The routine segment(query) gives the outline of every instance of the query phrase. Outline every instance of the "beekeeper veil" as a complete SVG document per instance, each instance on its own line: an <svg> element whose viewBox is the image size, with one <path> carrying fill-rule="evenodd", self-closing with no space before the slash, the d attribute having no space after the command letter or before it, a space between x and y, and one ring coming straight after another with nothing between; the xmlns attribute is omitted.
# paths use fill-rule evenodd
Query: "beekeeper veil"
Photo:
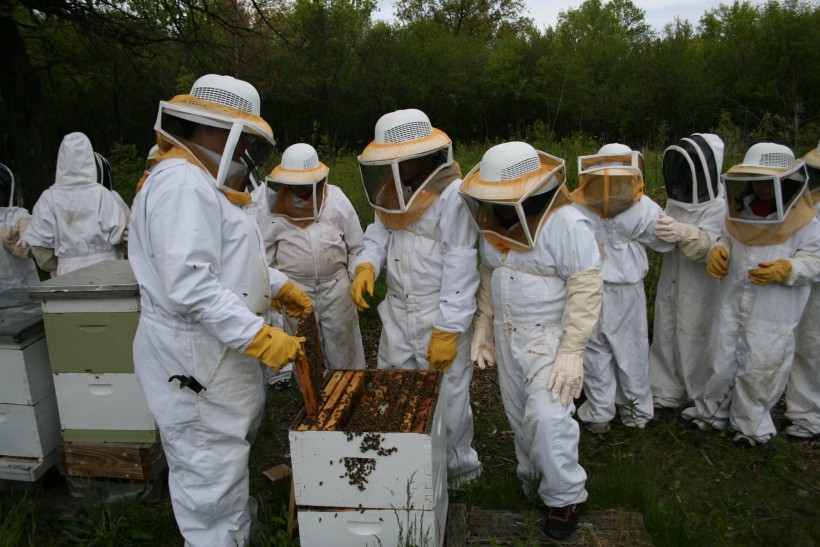
<svg viewBox="0 0 820 547"><path fill-rule="evenodd" d="M569 203L570 199L564 187L565 179L565 160L540 151L523 142L508 142L490 148L484 155L480 163L469 172L458 189L473 221L482 235L497 248L523 251L534 248L540 230L551 212L561 205Z"/></svg>
<svg viewBox="0 0 820 547"><path fill-rule="evenodd" d="M724 151L723 141L715 134L696 134L679 140L679 141L665 150L663 157L663 176L668 199L686 204L696 205L708 202L722 195L720 181Z"/></svg>
<svg viewBox="0 0 820 547"><path fill-rule="evenodd" d="M817 148L810 151L803 157L806 166L809 179L808 182L809 189L815 201L820 200L820 142L818 142Z"/></svg>
<svg viewBox="0 0 820 547"><path fill-rule="evenodd" d="M282 216L297 224L318 220L324 205L329 168L319 160L316 150L308 144L298 143L287 148L282 156L281 163L274 168L265 180L268 186L269 208L273 216Z"/></svg>
<svg viewBox="0 0 820 547"><path fill-rule="evenodd" d="M0 164L0 195L2 195L2 201L0 202L0 206L5 207L13 207L16 205L15 200L15 180L12 172L5 164Z"/></svg>
<svg viewBox="0 0 820 547"><path fill-rule="evenodd" d="M180 147L192 154L215 179L218 187L226 193L238 190L247 178L248 166L243 157L246 150L257 163L262 163L265 157L275 144L271 128L261 117L261 104L259 94L250 83L227 76L210 74L201 77L195 82L189 94L179 95L170 100L161 102L155 126L158 136L159 153L158 160L173 145ZM196 124L223 129L229 131L224 148L221 153L215 153L188 140Z"/></svg>
<svg viewBox="0 0 820 547"><path fill-rule="evenodd" d="M773 143L759 143L752 146L747 152L742 163L733 166L722 176L727 204L727 230L735 237L748 245L769 245L783 242L811 219L815 214L807 188L808 172L803 159L796 160L792 151L786 146Z"/></svg>
<svg viewBox="0 0 820 547"><path fill-rule="evenodd" d="M572 199L594 211L604 218L611 219L631 207L643 196L644 174L644 161L642 155L623 144L611 143L600 148L597 154L578 157L578 168L579 186L572 194Z"/></svg>
<svg viewBox="0 0 820 547"><path fill-rule="evenodd" d="M415 108L387 113L379 119L375 127L375 138L358 157L361 177L369 203L376 209L387 213L398 214L406 213L417 199L422 196L428 184L441 170L454 163L451 140L445 133L433 127L426 114ZM402 178L403 169L401 165L421 158L430 158L435 166L425 179L412 184Z"/></svg>
<svg viewBox="0 0 820 547"><path fill-rule="evenodd" d="M110 191L113 190L113 179L112 170L108 161L105 157L100 154L95 152L95 156L97 173L97 182Z"/></svg>

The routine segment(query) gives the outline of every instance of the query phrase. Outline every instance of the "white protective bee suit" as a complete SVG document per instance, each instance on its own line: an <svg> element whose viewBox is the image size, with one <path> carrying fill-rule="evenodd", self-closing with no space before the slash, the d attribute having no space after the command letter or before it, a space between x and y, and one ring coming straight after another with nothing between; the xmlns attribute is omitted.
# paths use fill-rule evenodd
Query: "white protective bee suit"
<svg viewBox="0 0 820 547"><path fill-rule="evenodd" d="M22 241L22 237L31 218L29 212L24 208L15 206L15 182L11 169L0 163L0 194L8 199L4 202L0 202L0 264L0 292L12 289L24 289L40 282L30 248Z"/></svg>
<svg viewBox="0 0 820 547"><path fill-rule="evenodd" d="M761 176L760 172L773 173L791 172L793 179L805 187L805 168L786 147L763 142L749 149L743 163L732 168L723 178L727 189L727 217L721 238L710 251L710 261L718 246L728 251L728 273L721 279L717 302L717 310L707 350L706 366L709 379L701 396L694 398L695 406L683 411L683 417L710 424L717 429L729 428L737 433L734 440L750 444L765 443L777 433L769 413L785 389L795 349L795 331L809 298L812 280L820 271L820 226L805 191L800 191L789 205L766 218L756 217L749 208L749 197L734 200L727 177ZM762 263L772 263L787 260L792 267L784 280L760 285L753 283L750 272L762 267ZM802 217L796 230L776 231L791 221ZM771 220L782 216L780 223L757 225L747 220ZM761 244L773 236L780 242Z"/></svg>
<svg viewBox="0 0 820 547"><path fill-rule="evenodd" d="M475 325L476 337L483 338L482 329L487 322L491 325L503 404L514 435L518 474L527 490L536 483L538 495L548 507L562 507L585 502L588 497L585 488L586 474L578 459L579 425L572 417L576 409L570 395L563 400L550 393L550 377L556 371L558 355L563 351L576 352L579 393L583 368L581 355L597 318L601 295L600 258L591 223L573 207L565 206L570 200L564 189L564 162L518 141L495 146L486 152L480 164L468 174L461 188L462 198L477 205L469 208L483 236L479 242L481 261L481 286ZM531 243L522 238L511 246L497 236L512 233L520 223L512 224L509 231L492 225L498 221L481 212L481 196L496 204L503 198L521 199L524 206L541 196L545 197L537 212L527 212L527 218L541 217ZM537 157L530 165L531 170L518 178L506 179L503 170L495 167L521 163L518 158ZM568 285L581 278L592 280L593 291L570 293ZM516 180L522 183L511 197L504 187ZM493 345L484 338L473 342L474 348L484 347ZM567 300L581 300L573 307ZM538 172L539 158L543 169Z"/></svg>
<svg viewBox="0 0 820 547"><path fill-rule="evenodd" d="M603 146L597 155L579 158L579 165L589 157L593 167L579 166L581 184L573 193L574 205L592 224L602 257L601 272L604 283L600 317L588 343L584 358L584 389L587 399L578 409L578 417L587 424L606 424L612 420L617 410L623 424L632 427L643 427L654 415L648 372L648 329L643 279L649 269L645 245L659 252L669 252L676 244L663 241L654 235L655 224L663 210L640 191L643 185L642 170L636 166L643 159L625 145ZM631 179L633 188L625 197L612 195L607 199L600 199L604 207L600 210L586 193L598 192L591 182L587 184L584 177L588 170L591 181L604 177ZM618 203L615 196L622 200L618 209L611 210Z"/></svg>
<svg viewBox="0 0 820 547"><path fill-rule="evenodd" d="M77 131L64 137L59 150L54 184L43 192L33 209L32 219L23 239L29 246L53 250L53 254L57 259L56 275L60 275L106 260L123 258L116 246L121 243L127 221L125 213L107 189L97 183L97 169L95 155L88 137Z"/></svg>
<svg viewBox="0 0 820 547"><path fill-rule="evenodd" d="M451 183L421 218L405 229L389 231L378 218L365 230L363 254L351 263L351 273L360 262L370 262L376 266L376 278L385 267L387 275L387 293L377 309L383 325L379 344L378 369L428 370L426 355L433 327L461 333L458 342L458 354L444 377L439 402L446 405L448 477L451 481L459 477L466 481L478 475L481 469L477 454L471 446L473 435L473 417L470 405L469 389L472 377L472 363L470 359L471 322L475 309L475 294L478 285L477 252L475 247L477 232L470 222L458 193L460 178Z"/></svg>
<svg viewBox="0 0 820 547"><path fill-rule="evenodd" d="M725 205L720 184L724 143L714 134L695 134L681 140L665 151L663 169L668 196L665 214L681 226L680 235L665 240L677 243L676 247L664 256L655 298L653 338L649 354L649 377L655 405L671 408L679 408L701 390L707 379L704 375L705 350L711 327L719 282L707 274L704 265L708 250L720 235L724 221Z"/></svg>
<svg viewBox="0 0 820 547"><path fill-rule="evenodd" d="M268 207L260 207L257 219L264 242L269 265L282 272L311 298L317 322L326 367L330 369L363 369L365 365L363 346L357 312L349 296L350 279L347 266L360 254L363 243L363 232L354 208L340 188L333 185L325 185L326 191L321 212L316 220L301 226L295 224L283 216L272 216ZM284 323L286 332L295 333L298 320L285 316Z"/></svg>
<svg viewBox="0 0 820 547"><path fill-rule="evenodd" d="M786 428L786 434L797 437L820 436L820 367L818 363L820 356L820 279L815 278L811 290L811 294L795 334L795 353L791 372L787 383L785 400L786 404L785 417L793 424ZM817 149L811 151L804 156L809 175L809 184L817 218L820 218L820 144Z"/></svg>
<svg viewBox="0 0 820 547"><path fill-rule="evenodd" d="M238 103L248 94L254 111L235 121L231 136L254 129L256 137L272 143L270 128L258 116L259 96L249 84L224 76L208 75L197 80L191 93L161 104L156 129L161 145L155 164L133 202L129 243L130 260L140 287L141 317L134 343L135 373L158 426L169 467L169 489L177 523L187 546L241 546L249 542L254 501L249 496L248 460L251 444L262 415L265 396L262 370L257 357L249 354L259 332L265 332L262 316L271 305L271 299L287 281L285 276L267 266L264 247L256 222L254 210L228 198L247 194L228 191L217 180L224 180L224 169L218 178L201 166L201 154L191 154L192 144L167 131L165 123L169 115L205 118L199 125L210 125L207 115L231 127L228 108L201 106L212 104L200 98L215 88L228 90L219 96ZM230 181L245 165L233 159L226 174ZM193 378L204 388L198 392L183 385L182 379ZM230 158L235 146L228 141L223 155Z"/></svg>
<svg viewBox="0 0 820 547"><path fill-rule="evenodd" d="M445 404L448 481L452 487L479 477L481 466L476 451L472 448L473 422L469 391L472 375L470 348L476 291L479 281L476 244L477 233L459 196L460 168L452 157L452 142L444 133L432 127L425 113L412 109L386 114L376 124L376 138L359 157L365 189L372 205L380 204L386 193L378 190L371 193L365 173L373 157L378 158L382 150L406 152L416 148L420 153L440 158L435 169L412 195L415 205L428 196L431 200L415 214L412 205L395 214L401 226L388 230L379 210L373 223L365 230L363 252L350 266L351 277L356 277L358 265L372 265L376 277L386 268L387 292L378 309L383 326L379 346L378 369L427 370L430 364L427 359L433 332L455 333L457 351L444 375L439 402ZM393 170L390 185L401 180L398 170L402 157L394 155L386 164L376 164ZM403 136L393 145L379 142L394 131ZM396 185L395 190L399 196L403 190Z"/></svg>

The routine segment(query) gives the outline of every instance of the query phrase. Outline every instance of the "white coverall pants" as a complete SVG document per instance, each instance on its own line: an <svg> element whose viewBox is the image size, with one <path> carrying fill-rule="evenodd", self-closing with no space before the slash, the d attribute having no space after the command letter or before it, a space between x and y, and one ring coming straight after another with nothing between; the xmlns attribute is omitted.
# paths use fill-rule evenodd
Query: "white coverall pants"
<svg viewBox="0 0 820 547"><path fill-rule="evenodd" d="M706 346L711 329L719 282L706 273L705 260L692 261L678 247L665 254L655 297L653 339L649 352L649 378L654 401L663 407L678 408L701 392L707 379L704 366ZM712 242L716 241L724 222L725 207L723 199L715 199L703 204L687 204L668 200L666 213L679 222L696 225L708 234Z"/></svg>
<svg viewBox="0 0 820 547"><path fill-rule="evenodd" d="M786 417L792 424L804 427L816 436L820 434L820 283L813 283L812 291L795 335L796 348L792 368L786 388Z"/></svg>
<svg viewBox="0 0 820 547"><path fill-rule="evenodd" d="M643 427L654 415L648 372L648 340L646 304L643 282L628 284L614 284L604 282L600 318L589 340L584 356L584 391L587 398L578 409L578 416L585 423L606 423L612 420L617 409L623 424L632 427Z"/></svg>
<svg viewBox="0 0 820 547"><path fill-rule="evenodd" d="M174 323L166 317L159 321L143 313L134 342L134 351L142 356L142 362L151 365L138 367L135 372L158 426L169 469L169 490L177 520L184 532L187 546L244 545L250 530L251 518L248 503L236 503L247 499L249 487L248 462L251 444L259 425L265 400L263 376L257 360L225 346L196 324ZM169 377L178 374L191 375L207 388L198 394L187 388L180 389L178 381L168 382Z"/></svg>

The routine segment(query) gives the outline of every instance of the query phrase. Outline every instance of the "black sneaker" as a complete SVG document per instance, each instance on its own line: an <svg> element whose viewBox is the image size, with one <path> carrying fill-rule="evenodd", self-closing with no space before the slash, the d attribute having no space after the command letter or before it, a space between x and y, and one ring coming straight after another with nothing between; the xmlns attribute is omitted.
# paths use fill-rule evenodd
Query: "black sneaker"
<svg viewBox="0 0 820 547"><path fill-rule="evenodd" d="M580 510L581 508L580 504L572 504L562 507L548 507L544 527L545 534L553 539L559 540L567 538L577 529Z"/></svg>
<svg viewBox="0 0 820 547"><path fill-rule="evenodd" d="M273 389L281 390L288 389L291 387L291 380L289 379L282 379L277 381L273 383L269 385L271 385Z"/></svg>

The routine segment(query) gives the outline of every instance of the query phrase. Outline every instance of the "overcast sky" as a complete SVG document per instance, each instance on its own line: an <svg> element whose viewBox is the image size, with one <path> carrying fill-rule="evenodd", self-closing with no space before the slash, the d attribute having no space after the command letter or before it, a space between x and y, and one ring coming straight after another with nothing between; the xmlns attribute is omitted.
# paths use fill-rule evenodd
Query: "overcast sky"
<svg viewBox="0 0 820 547"><path fill-rule="evenodd" d="M701 16L707 11L717 7L722 3L731 4L733 0L633 0L634 4L645 12L645 21L655 29L660 30L677 16L683 19L687 19L696 27ZM541 29L545 26L554 27L557 21L558 13L565 10L578 7L584 0L524 0L529 7L530 15ZM378 0L379 11L374 14L374 19L391 21L393 17L393 8L394 0ZM750 0L755 5L764 4L766 0Z"/></svg>

